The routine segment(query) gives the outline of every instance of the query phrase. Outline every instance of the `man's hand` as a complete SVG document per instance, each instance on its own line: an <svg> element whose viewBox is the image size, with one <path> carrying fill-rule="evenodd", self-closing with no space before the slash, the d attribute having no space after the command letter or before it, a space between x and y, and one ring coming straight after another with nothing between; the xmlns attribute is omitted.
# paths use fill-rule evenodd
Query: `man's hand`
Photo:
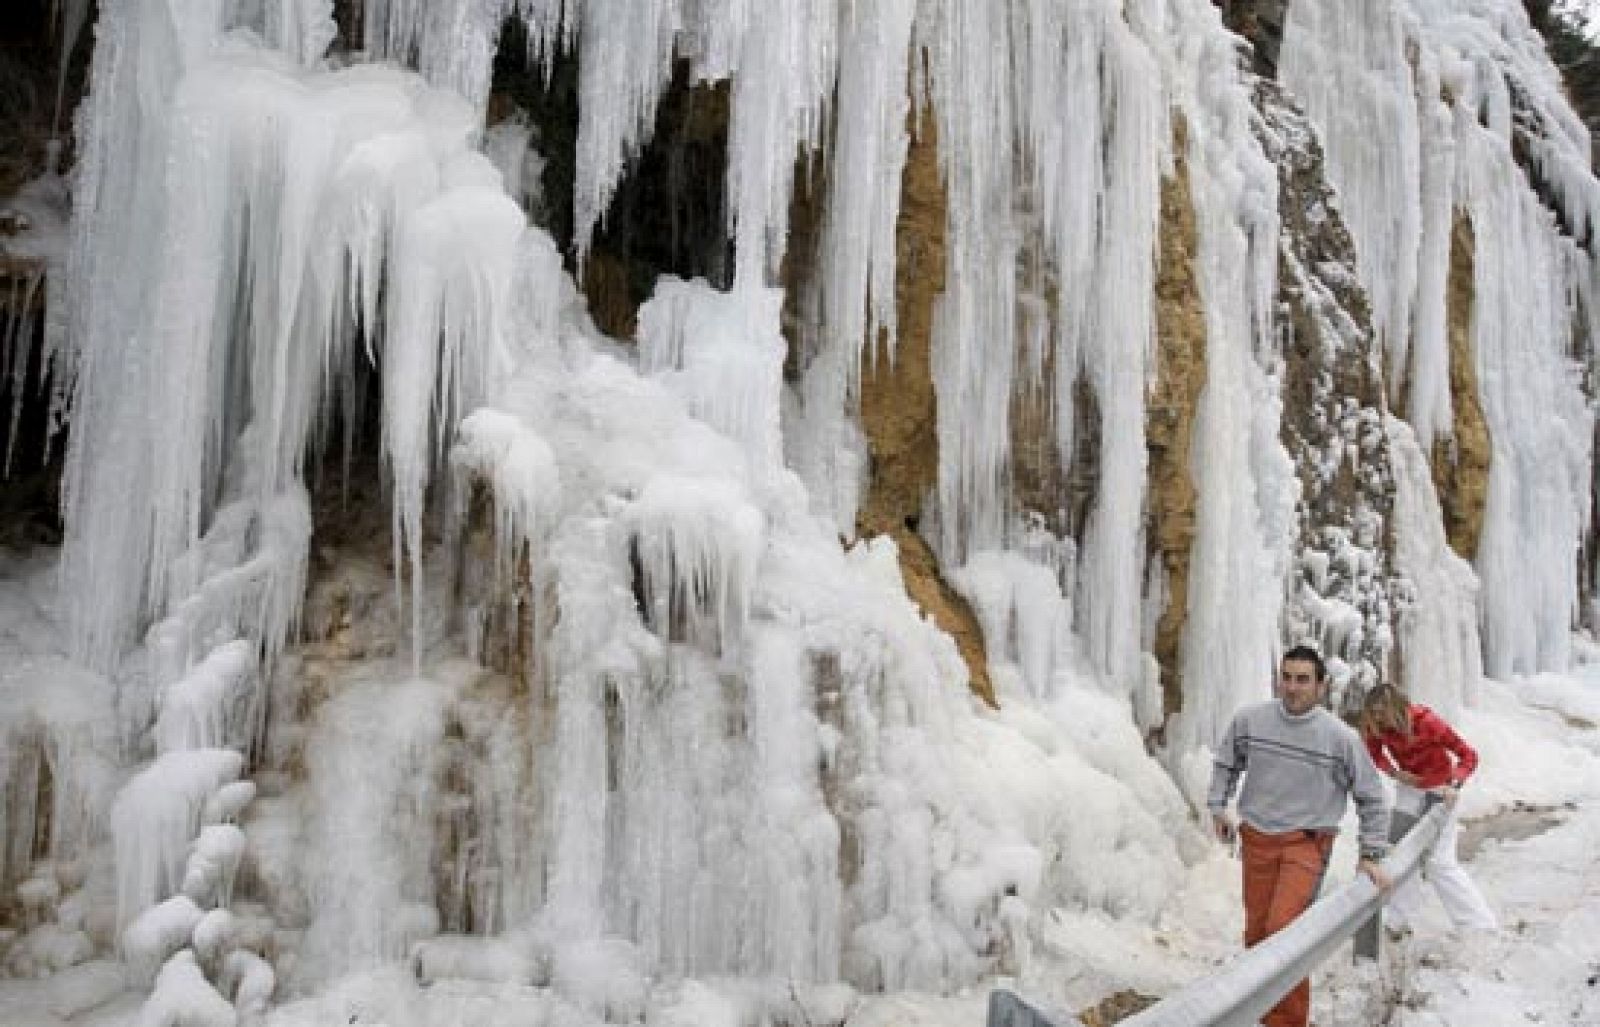
<svg viewBox="0 0 1600 1027"><path fill-rule="evenodd" d="M1388 893L1393 887L1393 881L1382 868L1378 861L1363 859L1358 862L1358 870L1366 875L1373 883L1381 893Z"/></svg>
<svg viewBox="0 0 1600 1027"><path fill-rule="evenodd" d="M1232 845L1237 837L1237 821L1233 814L1225 811L1211 814L1212 832L1217 841L1225 845Z"/></svg>
<svg viewBox="0 0 1600 1027"><path fill-rule="evenodd" d="M1416 775L1403 770L1396 770L1394 776L1397 781L1409 787L1416 788L1420 788L1420 778Z"/></svg>
<svg viewBox="0 0 1600 1027"><path fill-rule="evenodd" d="M1451 784L1438 789L1437 792L1446 809L1453 809L1459 798L1459 786Z"/></svg>

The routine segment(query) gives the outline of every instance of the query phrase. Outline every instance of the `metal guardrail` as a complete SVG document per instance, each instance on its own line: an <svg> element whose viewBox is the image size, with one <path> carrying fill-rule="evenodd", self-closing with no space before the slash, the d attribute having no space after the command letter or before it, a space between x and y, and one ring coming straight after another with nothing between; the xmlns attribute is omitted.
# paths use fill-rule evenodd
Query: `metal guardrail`
<svg viewBox="0 0 1600 1027"><path fill-rule="evenodd" d="M1299 981L1305 978L1341 944L1379 914L1385 898L1365 875L1358 875L1349 884L1315 903L1287 927L1234 958L1215 974L1189 984L1143 1012L1121 1022L1124 1027L1246 1027L1253 1024ZM1407 832L1382 865L1397 887L1415 875L1440 833L1447 811L1441 806L1435 806ZM986 1027L1065 1027L1071 1020L1056 1022L1010 992L996 990L991 996Z"/></svg>

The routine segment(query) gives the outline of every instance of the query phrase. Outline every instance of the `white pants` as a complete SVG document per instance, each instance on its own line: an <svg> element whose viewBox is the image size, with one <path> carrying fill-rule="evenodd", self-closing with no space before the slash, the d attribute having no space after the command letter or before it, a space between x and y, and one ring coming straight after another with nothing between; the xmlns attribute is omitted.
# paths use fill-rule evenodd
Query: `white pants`
<svg viewBox="0 0 1600 1027"><path fill-rule="evenodd" d="M1459 829L1455 809L1448 813L1438 840L1426 860L1420 874L1396 889L1388 908L1388 919L1395 927L1404 927L1417 922L1424 900L1420 876L1430 881L1453 924L1459 928L1495 929L1498 925L1497 919L1480 891L1457 861ZM1418 812L1422 810L1426 793L1396 782L1396 811Z"/></svg>

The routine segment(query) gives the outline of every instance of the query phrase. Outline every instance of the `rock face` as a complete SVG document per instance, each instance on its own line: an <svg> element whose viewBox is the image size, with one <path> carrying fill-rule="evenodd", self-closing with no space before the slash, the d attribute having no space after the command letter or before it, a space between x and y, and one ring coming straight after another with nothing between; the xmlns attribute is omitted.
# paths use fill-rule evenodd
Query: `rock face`
<svg viewBox="0 0 1600 1027"><path fill-rule="evenodd" d="M1358 681L1366 684L1391 674L1393 538L1389 532L1395 485L1382 422L1386 407L1383 372L1366 297L1357 280L1354 246L1324 172L1322 151L1311 128L1288 95L1274 83L1262 79L1255 92L1263 146L1279 172L1280 241L1278 293L1282 350L1283 406L1281 438L1294 463L1301 486L1297 566L1286 585L1285 619L1290 637L1319 643L1324 654L1350 665Z"/></svg>
<svg viewBox="0 0 1600 1027"><path fill-rule="evenodd" d="M1149 452L1149 543L1166 577L1166 602L1157 623L1151 649L1160 666L1164 718L1182 708L1180 649L1188 599L1189 553L1194 538L1197 493L1189 470L1195 409L1206 380L1206 327L1195 267L1197 239L1185 154L1185 130L1179 121L1173 147L1179 156L1172 176L1162 182L1160 248L1156 286L1157 379L1147 399L1146 435Z"/></svg>
<svg viewBox="0 0 1600 1027"><path fill-rule="evenodd" d="M496 59L490 117L518 110L529 119L543 164L538 188L543 202L541 217L567 258L569 270L579 279L594 323L607 334L626 341L634 337L636 309L649 297L659 274L704 278L722 288L731 277L731 247L725 232L724 191L731 90L726 81L711 84L691 82L687 62L677 61L673 82L664 92L646 143L619 183L614 198L581 263L573 249L574 217L573 202L579 104L578 60L568 52L555 55L548 70L530 63L525 32L518 20L509 20Z"/></svg>
<svg viewBox="0 0 1600 1027"><path fill-rule="evenodd" d="M1218 6L1222 9L1224 24L1245 39L1250 45L1252 69L1259 75L1268 78L1275 77L1284 28L1287 0L1218 0Z"/></svg>
<svg viewBox="0 0 1600 1027"><path fill-rule="evenodd" d="M1447 293L1447 326L1450 358L1449 378L1453 417L1452 437L1436 439L1430 463L1444 518L1447 537L1456 554L1471 562L1477 552L1487 497L1491 443L1487 422L1480 397L1471 334L1474 273L1473 232L1469 219L1458 213L1452 231Z"/></svg>

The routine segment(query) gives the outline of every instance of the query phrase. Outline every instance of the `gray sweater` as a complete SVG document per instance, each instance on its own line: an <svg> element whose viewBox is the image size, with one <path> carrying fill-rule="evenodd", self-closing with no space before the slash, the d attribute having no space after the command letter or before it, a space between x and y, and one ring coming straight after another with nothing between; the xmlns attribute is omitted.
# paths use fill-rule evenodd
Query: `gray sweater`
<svg viewBox="0 0 1600 1027"><path fill-rule="evenodd" d="M1302 715L1291 715L1277 699L1244 707L1234 717L1218 746L1206 805L1216 814L1226 809L1241 775L1245 775L1238 806L1242 820L1259 831L1273 834L1296 830L1336 831L1346 808L1347 797L1353 797L1359 810L1361 851L1366 855L1386 852L1389 809L1376 769L1357 732L1319 705Z"/></svg>

